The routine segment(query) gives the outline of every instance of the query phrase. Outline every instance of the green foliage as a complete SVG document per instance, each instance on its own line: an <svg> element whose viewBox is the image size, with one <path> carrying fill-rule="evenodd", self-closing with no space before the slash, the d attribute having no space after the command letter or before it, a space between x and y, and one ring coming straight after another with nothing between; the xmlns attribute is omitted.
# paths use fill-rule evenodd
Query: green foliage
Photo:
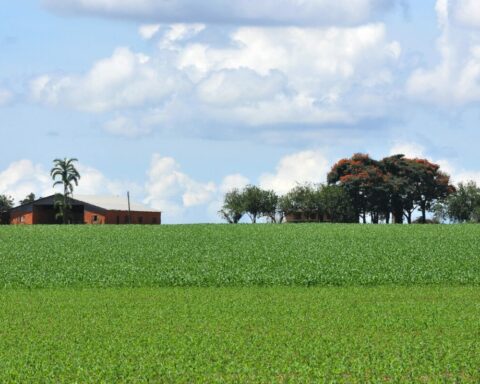
<svg viewBox="0 0 480 384"><path fill-rule="evenodd" d="M256 223L257 219L261 216L264 210L264 191L256 186L252 185L248 185L243 189L242 195L244 206L245 211L251 219L252 223Z"/></svg>
<svg viewBox="0 0 480 384"><path fill-rule="evenodd" d="M283 215L277 216L278 212L278 205L279 199L274 191L263 190L254 185L247 185L242 191L235 189L225 194L223 209L219 211L220 216L230 224L237 224L246 212L250 218L252 223L256 223L259 217L265 217L274 223L283 221Z"/></svg>
<svg viewBox="0 0 480 384"><path fill-rule="evenodd" d="M14 205L14 201L12 197L10 196L4 195L0 195L0 225L9 223L8 222L8 212Z"/></svg>
<svg viewBox="0 0 480 384"><path fill-rule="evenodd" d="M480 379L480 339L478 335L480 308L478 304L479 288L405 287L351 288L250 288L133 289L0 291L0 383L11 383L299 383L478 383Z"/></svg>
<svg viewBox="0 0 480 384"><path fill-rule="evenodd" d="M219 215L230 224L237 224L241 219L245 213L245 209L244 204L242 193L237 189L233 189L233 190L225 194L224 203L222 208L219 212Z"/></svg>
<svg viewBox="0 0 480 384"><path fill-rule="evenodd" d="M480 285L480 226L378 226L301 224L297 225L255 226L248 225L126 226L11 226L0 228L0 288L106 287L177 286L346 286L447 284L452 285Z"/></svg>
<svg viewBox="0 0 480 384"><path fill-rule="evenodd" d="M25 197L25 199L19 201L19 205L25 205L35 201L36 199L36 197L34 193L31 193Z"/></svg>
<svg viewBox="0 0 480 384"><path fill-rule="evenodd" d="M300 221L310 221L321 222L325 221L337 223L356 222L355 211L350 197L343 187L333 185L329 186L320 184L321 185L304 184L306 185L298 185L279 200L279 208L286 216L291 215L300 217Z"/></svg>
<svg viewBox="0 0 480 384"><path fill-rule="evenodd" d="M448 197L445 205L446 207L446 214L452 221L461 223L468 222L479 222L478 214L480 211L480 190L474 181L466 184L460 183L455 193Z"/></svg>

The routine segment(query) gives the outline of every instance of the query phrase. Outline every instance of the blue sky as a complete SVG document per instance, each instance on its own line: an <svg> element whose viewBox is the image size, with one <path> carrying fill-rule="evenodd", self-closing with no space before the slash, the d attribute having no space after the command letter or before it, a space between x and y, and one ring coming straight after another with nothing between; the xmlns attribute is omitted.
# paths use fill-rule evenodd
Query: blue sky
<svg viewBox="0 0 480 384"><path fill-rule="evenodd" d="M347 0L280 0L250 1L207 0L200 2L192 0L45 0L17 2L3 2L0 14L0 129L3 145L0 160L0 191L19 199L31 191L43 196L51 192L48 170L54 157L79 157L82 179L78 193L124 195L128 189L136 199L164 211L166 223L218 222L217 212L224 192L251 182L283 193L298 182L321 182L334 161L361 151L380 158L396 152L437 160L455 181L480 180L477 151L480 92L480 3L473 0Z"/></svg>

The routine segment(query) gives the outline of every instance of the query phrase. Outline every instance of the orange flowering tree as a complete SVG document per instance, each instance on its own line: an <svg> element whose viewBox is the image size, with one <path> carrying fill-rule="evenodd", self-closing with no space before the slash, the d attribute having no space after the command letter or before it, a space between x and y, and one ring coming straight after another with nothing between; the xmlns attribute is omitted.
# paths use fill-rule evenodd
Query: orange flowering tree
<svg viewBox="0 0 480 384"><path fill-rule="evenodd" d="M366 223L367 214L371 214L372 222L377 223L382 215L384 215L388 208L386 203L387 199L387 191L385 182L386 176L381 163L369 157L369 155L360 153L353 156L349 159L342 159L333 166L327 177L328 183L332 185L339 185L344 188L351 198L357 218Z"/></svg>

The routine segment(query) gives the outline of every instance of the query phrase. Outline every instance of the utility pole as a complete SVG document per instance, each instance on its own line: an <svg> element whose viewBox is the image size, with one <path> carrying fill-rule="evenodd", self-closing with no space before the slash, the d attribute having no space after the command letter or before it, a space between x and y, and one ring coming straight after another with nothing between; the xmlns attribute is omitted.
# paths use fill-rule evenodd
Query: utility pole
<svg viewBox="0 0 480 384"><path fill-rule="evenodd" d="M129 220L129 224L131 224L131 213L130 198L130 194L128 190L127 192L128 208L128 214Z"/></svg>

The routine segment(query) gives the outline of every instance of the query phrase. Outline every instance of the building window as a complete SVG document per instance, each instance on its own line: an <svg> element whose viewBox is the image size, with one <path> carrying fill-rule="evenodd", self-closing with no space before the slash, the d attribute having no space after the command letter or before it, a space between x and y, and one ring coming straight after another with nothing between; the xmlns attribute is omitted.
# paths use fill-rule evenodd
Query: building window
<svg viewBox="0 0 480 384"><path fill-rule="evenodd" d="M93 215L93 223L97 223L98 221L98 216L97 215Z"/></svg>

